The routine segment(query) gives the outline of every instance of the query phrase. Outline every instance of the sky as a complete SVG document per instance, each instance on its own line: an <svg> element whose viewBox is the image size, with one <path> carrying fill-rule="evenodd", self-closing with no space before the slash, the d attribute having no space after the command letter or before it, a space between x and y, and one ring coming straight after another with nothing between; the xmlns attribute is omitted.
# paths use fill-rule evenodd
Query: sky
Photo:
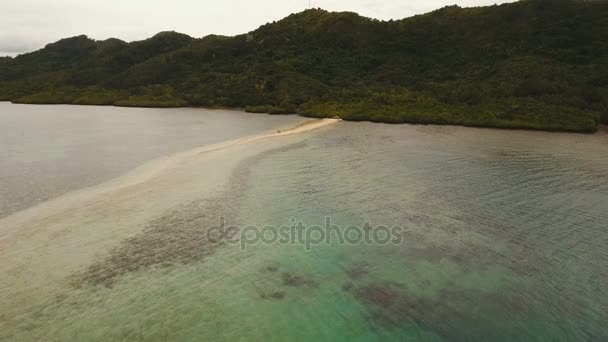
<svg viewBox="0 0 608 342"><path fill-rule="evenodd" d="M128 41L146 39L161 31L176 31L188 34L194 37L201 37L211 34L234 35L248 32L268 22L280 19L292 13L301 11L309 7L309 0L174 0L170 1L164 0L0 0L0 55L14 55L39 49L48 43L64 38L84 34L94 39L102 40L113 37ZM513 1L486 0L311 0L312 6L334 11L353 11L365 16L381 19L399 19L427 12L449 5L457 4L463 7L482 6Z"/></svg>

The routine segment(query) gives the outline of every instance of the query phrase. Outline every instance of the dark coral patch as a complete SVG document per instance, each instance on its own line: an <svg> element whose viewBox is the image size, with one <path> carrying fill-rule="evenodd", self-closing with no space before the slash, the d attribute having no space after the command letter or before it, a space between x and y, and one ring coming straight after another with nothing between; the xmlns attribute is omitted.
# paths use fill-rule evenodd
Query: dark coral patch
<svg viewBox="0 0 608 342"><path fill-rule="evenodd" d="M342 290L346 291L347 292L351 291L354 287L354 283L350 282L349 282L342 284Z"/></svg>
<svg viewBox="0 0 608 342"><path fill-rule="evenodd" d="M317 283L311 277L304 275L287 272L280 273L284 285L292 287L301 287L305 286L310 287L317 287Z"/></svg>
<svg viewBox="0 0 608 342"><path fill-rule="evenodd" d="M500 330L504 328L498 320L495 325L489 324L482 313L485 312L504 317L506 321L515 316L527 315L531 312L532 308L529 302L522 296L507 290L497 293L460 289L454 286L446 288L435 297L417 296L409 294L401 284L389 282L374 283L355 289L350 289L350 293L367 308L369 321L372 327L397 328L414 325L428 331L432 331L450 340L477 340L485 338L492 339L504 336L505 331Z"/></svg>
<svg viewBox="0 0 608 342"><path fill-rule="evenodd" d="M204 260L223 244L217 241L225 241L234 237L230 232L223 232L223 236L213 236L208 229L218 225L219 217L234 217L234 213L239 207L250 182L252 166L264 158L273 154L301 147L302 143L296 143L265 152L244 160L240 162L231 175L226 188L215 196L184 204L166 212L161 216L153 221L140 233L124 240L105 257L96 261L85 270L72 276L70 280L72 286L79 288L86 286L102 286L111 287L123 277L133 273L150 269L160 269L174 266L187 265Z"/></svg>
<svg viewBox="0 0 608 342"><path fill-rule="evenodd" d="M275 291L273 292L264 292L260 293L260 297L263 299L276 300L281 300L285 298L286 296L286 292L284 291Z"/></svg>
<svg viewBox="0 0 608 342"><path fill-rule="evenodd" d="M267 266L264 270L264 271L272 273L276 273L278 271L278 267L276 266Z"/></svg>
<svg viewBox="0 0 608 342"><path fill-rule="evenodd" d="M369 270L367 265L358 263L352 265L346 269L346 272L349 278L356 280L364 277L369 274Z"/></svg>

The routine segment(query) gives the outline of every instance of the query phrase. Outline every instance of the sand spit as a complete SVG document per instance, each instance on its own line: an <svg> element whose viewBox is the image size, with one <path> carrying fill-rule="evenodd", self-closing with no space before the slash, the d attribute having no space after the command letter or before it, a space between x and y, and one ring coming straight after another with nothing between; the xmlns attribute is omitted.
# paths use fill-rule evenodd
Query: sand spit
<svg viewBox="0 0 608 342"><path fill-rule="evenodd" d="M17 230L20 235L25 232L21 229L27 229L24 224L33 223L32 220L42 220L51 218L56 215L60 215L62 211L87 207L97 197L121 190L126 190L130 187L144 183L160 176L199 156L241 145L248 144L268 139L272 139L306 132L339 122L339 119L321 119L304 122L286 130L246 137L221 143L203 146L150 161L121 176L107 182L94 186L71 192L54 199L47 201L27 209L13 214L0 220L0 247L3 247L7 239Z"/></svg>
<svg viewBox="0 0 608 342"><path fill-rule="evenodd" d="M151 222L173 208L221 193L227 185L233 170L239 167L240 161L277 146L273 140L287 136L310 131L335 123L340 120L324 119L309 121L286 130L247 137L218 144L204 146L148 162L122 176L101 184L72 192L11 215L0 220L0 272L3 276L0 287L5 292L0 298L0 307L10 306L19 301L31 303L43 301L63 291L66 276L85 269L87 265L104 256L122 241L136 235Z"/></svg>

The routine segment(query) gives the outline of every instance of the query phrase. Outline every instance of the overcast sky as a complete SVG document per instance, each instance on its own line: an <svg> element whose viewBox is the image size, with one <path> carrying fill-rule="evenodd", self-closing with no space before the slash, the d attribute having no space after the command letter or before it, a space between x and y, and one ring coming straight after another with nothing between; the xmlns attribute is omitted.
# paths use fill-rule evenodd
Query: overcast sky
<svg viewBox="0 0 608 342"><path fill-rule="evenodd" d="M145 39L160 31L173 30L197 37L213 34L233 35L248 32L267 22L280 19L293 12L298 12L307 8L309 0L170 0L0 0L0 55L12 55L41 48L46 44L62 38L83 34L95 39L103 39L114 37L129 41ZM328 10L353 11L366 16L381 19L399 19L426 12L448 5L457 4L464 7L490 5L496 3L512 2L499 0L383 0L312 0L313 7L320 7Z"/></svg>

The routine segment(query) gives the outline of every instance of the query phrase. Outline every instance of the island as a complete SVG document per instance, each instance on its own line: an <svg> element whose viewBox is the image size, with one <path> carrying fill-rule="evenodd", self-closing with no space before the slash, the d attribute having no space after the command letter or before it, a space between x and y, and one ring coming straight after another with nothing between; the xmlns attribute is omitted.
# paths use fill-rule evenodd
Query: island
<svg viewBox="0 0 608 342"><path fill-rule="evenodd" d="M399 20L381 21L349 12L330 12L319 9L310 9L262 26L252 32L231 37L212 35L197 39L175 32L162 32L146 40L127 43L118 39L98 41L84 35L63 39L34 52L0 59L0 100L33 104L70 104L151 107L219 107L242 108L250 112L277 114L297 113L309 117L392 123L440 124L595 133L608 118L608 2L573 0L524 0L515 3L473 8L447 7L425 14Z"/></svg>

